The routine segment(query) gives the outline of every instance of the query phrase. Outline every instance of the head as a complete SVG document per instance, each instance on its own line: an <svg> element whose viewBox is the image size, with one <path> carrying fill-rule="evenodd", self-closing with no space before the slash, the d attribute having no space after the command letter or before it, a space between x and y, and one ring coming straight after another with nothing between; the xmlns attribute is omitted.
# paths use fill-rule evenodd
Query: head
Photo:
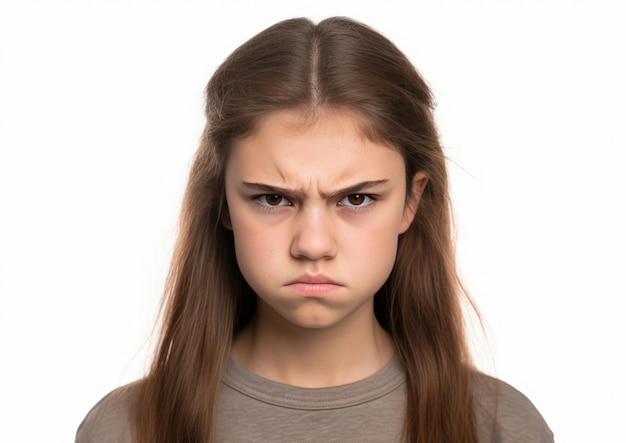
<svg viewBox="0 0 626 443"><path fill-rule="evenodd" d="M366 26L345 18L331 18L316 24L306 19L287 20L270 27L236 49L217 70L206 87L206 126L191 172L182 211L179 238L170 276L164 329L153 371L157 379L172 379L167 403L181 392L180 385L187 383L191 397L217 392L220 385L207 374L221 374L228 355L231 339L254 315L256 297L238 267L226 196L225 178L229 163L241 142L256 133L269 117L283 112L295 117L302 127L311 128L330 115L348 115L356 133L371 144L386 147L397 156L404 180L404 201L412 211L397 238L397 252L390 274L375 295L374 306L379 323L390 332L409 378L408 416L420 417L421 422L442 420L432 401L440 392L439 387L453 382L466 358L452 244L447 176L444 156L433 119L433 101L429 88L408 59L388 39ZM208 404L207 410L179 411L175 414L191 417L215 417L214 405ZM178 408L195 403L181 396ZM198 428L199 424L192 420L185 428ZM415 423L407 423L407 429L416 429ZM196 387L209 382L204 391ZM198 404L207 402L198 396ZM409 438L417 434L406 431Z"/></svg>
<svg viewBox="0 0 626 443"><path fill-rule="evenodd" d="M207 86L207 125L191 176L185 206L184 221L190 224L199 223L208 231L202 235L213 235L220 249L219 255L230 262L227 267L233 284L239 291L234 327L236 331L247 322L254 309L254 298L246 284L240 284L241 276L234 261L232 233L222 222L228 215L224 183L226 167L237 142L255 132L265 117L279 111L288 111L299 116L304 126L313 125L323 115L334 112L351 113L363 137L374 143L388 146L399 153L404 163L404 176L407 202L413 197L412 193L423 191L412 183L419 172L428 178L415 218L399 240L398 266L415 266L418 258L415 242L424 237L431 248L446 250L450 231L445 161L432 115L433 104L429 88L406 57L388 40L369 28L347 19L335 18L326 20L316 25L305 19L290 20L277 24L257 35L235 51L216 72ZM384 327L392 328L389 313L391 287L389 283L377 298L377 314ZM411 244L405 251L403 243ZM193 237L200 239L197 232Z"/></svg>

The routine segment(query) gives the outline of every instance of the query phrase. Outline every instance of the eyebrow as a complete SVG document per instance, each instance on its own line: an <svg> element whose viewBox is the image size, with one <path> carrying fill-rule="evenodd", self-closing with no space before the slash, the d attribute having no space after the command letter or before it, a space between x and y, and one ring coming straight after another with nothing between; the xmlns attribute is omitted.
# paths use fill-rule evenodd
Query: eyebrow
<svg viewBox="0 0 626 443"><path fill-rule="evenodd" d="M383 179L384 180L364 181L329 193L323 192L319 193L322 198L329 198L352 194L361 193L386 184L389 180ZM265 193L302 197L304 196L304 192L299 189L289 189L262 183L246 182L242 182L243 186L251 190L260 191Z"/></svg>

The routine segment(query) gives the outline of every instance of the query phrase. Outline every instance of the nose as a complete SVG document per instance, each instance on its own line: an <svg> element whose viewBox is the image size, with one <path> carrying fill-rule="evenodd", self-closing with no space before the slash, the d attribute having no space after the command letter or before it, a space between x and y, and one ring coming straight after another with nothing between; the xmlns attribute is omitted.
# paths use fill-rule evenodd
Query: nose
<svg viewBox="0 0 626 443"><path fill-rule="evenodd" d="M291 254L294 258L314 261L332 259L337 253L336 234L333 228L332 216L327 209L318 207L301 210L294 221L295 227L291 247Z"/></svg>

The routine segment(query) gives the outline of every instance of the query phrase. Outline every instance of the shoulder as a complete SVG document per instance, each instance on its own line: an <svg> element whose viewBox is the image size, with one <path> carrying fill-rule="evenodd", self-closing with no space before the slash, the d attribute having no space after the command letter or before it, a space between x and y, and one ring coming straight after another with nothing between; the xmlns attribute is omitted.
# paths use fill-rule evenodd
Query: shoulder
<svg viewBox="0 0 626 443"><path fill-rule="evenodd" d="M76 436L76 443L88 442L93 443L118 442L132 442L132 406L136 397L137 389L139 381L116 389L101 399L88 413L78 428Z"/></svg>
<svg viewBox="0 0 626 443"><path fill-rule="evenodd" d="M479 441L486 441L498 443L516 443L520 442L547 443L554 441L553 433L537 409L527 397L515 388L504 382L486 375L478 373L473 376L471 385L474 402L479 437Z"/></svg>

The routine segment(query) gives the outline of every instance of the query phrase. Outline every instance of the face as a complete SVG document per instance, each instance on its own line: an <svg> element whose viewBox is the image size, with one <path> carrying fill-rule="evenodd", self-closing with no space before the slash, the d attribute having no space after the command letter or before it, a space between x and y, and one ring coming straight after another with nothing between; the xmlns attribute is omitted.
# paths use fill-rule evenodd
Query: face
<svg viewBox="0 0 626 443"><path fill-rule="evenodd" d="M399 153L388 146L372 142L360 134L356 118L348 112L326 112L305 126L300 115L291 111L280 111L267 116L253 134L235 143L226 168L225 180L228 215L224 220L224 225L233 231L238 264L245 279L258 296L258 315L269 312L276 318L304 328L327 328L352 318L374 319L373 296L389 276L395 261L398 238L411 224L426 179L420 172L414 177L412 198L407 199L404 161Z"/></svg>

